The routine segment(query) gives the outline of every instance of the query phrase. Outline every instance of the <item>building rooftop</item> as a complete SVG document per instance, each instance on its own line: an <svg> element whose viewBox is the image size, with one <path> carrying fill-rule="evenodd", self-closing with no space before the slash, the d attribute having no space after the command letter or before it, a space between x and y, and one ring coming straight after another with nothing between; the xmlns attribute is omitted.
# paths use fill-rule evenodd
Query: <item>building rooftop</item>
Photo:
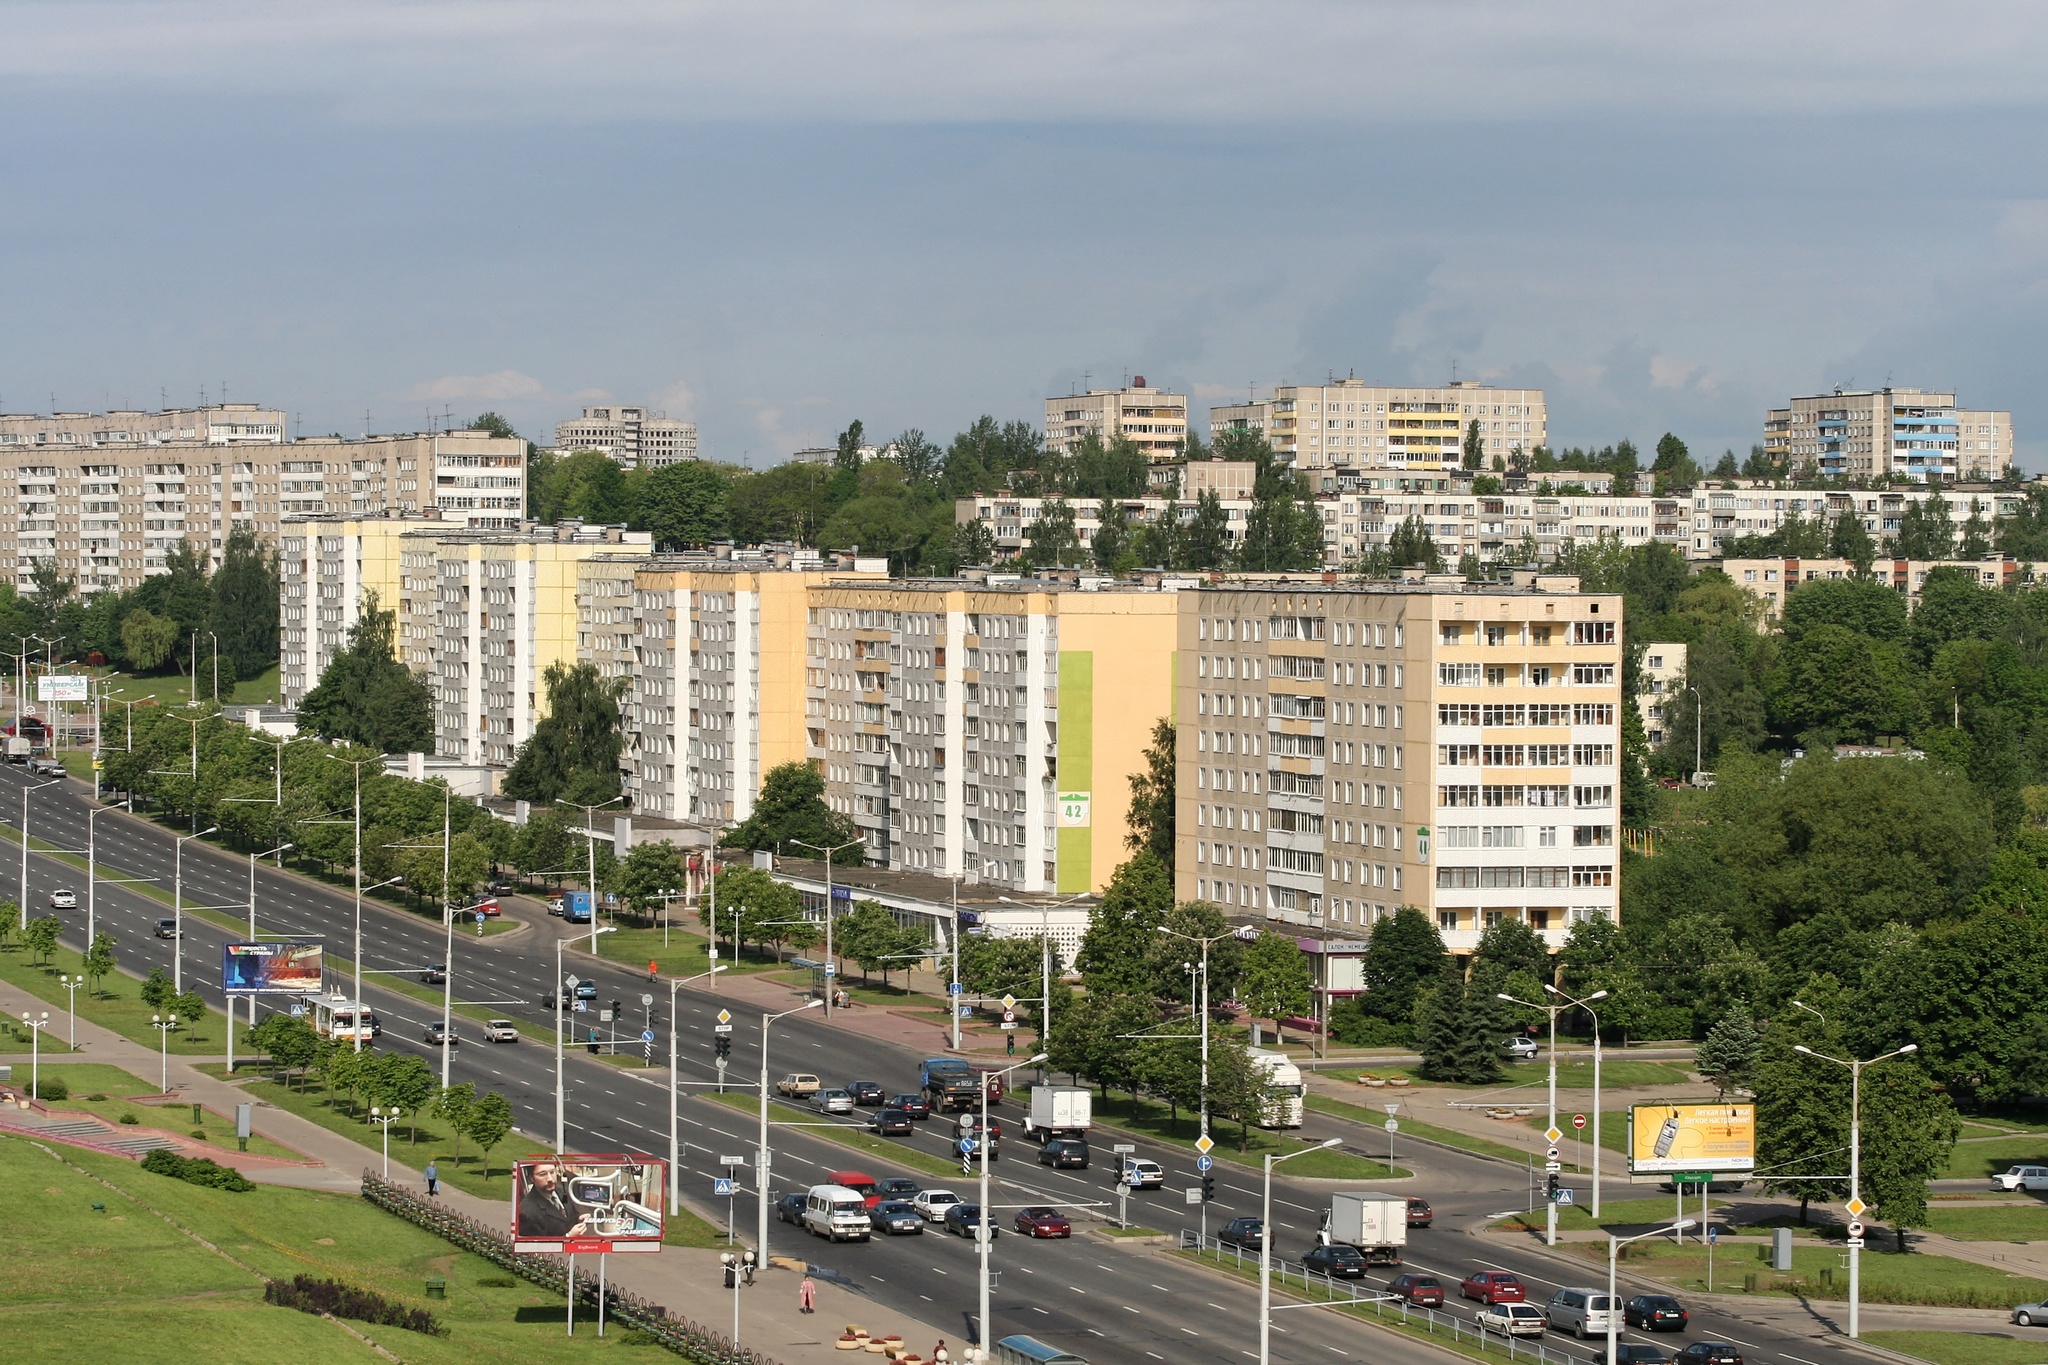
<svg viewBox="0 0 2048 1365"><path fill-rule="evenodd" d="M1100 898L1017 891L964 879L959 881L926 873L834 865L830 876L834 885L852 887L856 895L863 890L942 905L956 901L961 908L982 911L1005 909L1048 909L1064 906L1090 910ZM818 882L826 880L826 865L823 859L775 858L775 871L784 876ZM737 854L742 866L747 855Z"/></svg>

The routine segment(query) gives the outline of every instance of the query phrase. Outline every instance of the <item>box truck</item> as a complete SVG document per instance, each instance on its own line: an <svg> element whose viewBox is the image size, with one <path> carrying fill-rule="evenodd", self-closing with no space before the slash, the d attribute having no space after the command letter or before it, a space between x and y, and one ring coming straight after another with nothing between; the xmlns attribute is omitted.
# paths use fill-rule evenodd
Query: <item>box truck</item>
<svg viewBox="0 0 2048 1365"><path fill-rule="evenodd" d="M1333 1195L1331 1206L1323 1212L1322 1241L1353 1246L1372 1264L1399 1264L1407 1238L1407 1196L1375 1192L1340 1192Z"/></svg>
<svg viewBox="0 0 2048 1365"><path fill-rule="evenodd" d="M1031 1088L1029 1112L1024 1121L1025 1131L1033 1140L1042 1143L1055 1138L1085 1138L1092 1121L1092 1093L1087 1087L1067 1085L1036 1085Z"/></svg>

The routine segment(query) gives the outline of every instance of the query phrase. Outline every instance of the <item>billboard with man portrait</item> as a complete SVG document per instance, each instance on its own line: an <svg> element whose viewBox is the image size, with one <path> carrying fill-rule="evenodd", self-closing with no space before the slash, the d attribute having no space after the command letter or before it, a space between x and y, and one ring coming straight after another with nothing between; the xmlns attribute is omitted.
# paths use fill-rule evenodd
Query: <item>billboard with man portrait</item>
<svg viewBox="0 0 2048 1365"><path fill-rule="evenodd" d="M290 942L226 943L223 950L223 992L229 996L271 993L318 995L323 987L323 943L316 941L294 941Z"/></svg>
<svg viewBox="0 0 2048 1365"><path fill-rule="evenodd" d="M512 1225L515 1252L569 1254L659 1251L662 1239L666 1162L658 1159L616 1155L535 1156L514 1162Z"/></svg>

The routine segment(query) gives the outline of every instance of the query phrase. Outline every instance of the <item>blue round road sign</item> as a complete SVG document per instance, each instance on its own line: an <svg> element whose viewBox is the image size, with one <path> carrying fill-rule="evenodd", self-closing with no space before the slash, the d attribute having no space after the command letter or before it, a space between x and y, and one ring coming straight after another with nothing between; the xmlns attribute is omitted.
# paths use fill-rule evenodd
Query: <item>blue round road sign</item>
<svg viewBox="0 0 2048 1365"><path fill-rule="evenodd" d="M971 1153L976 1150L977 1146L976 1140L972 1138L963 1138L960 1142L960 1148L963 1153Z"/></svg>
<svg viewBox="0 0 2048 1365"><path fill-rule="evenodd" d="M651 1030L643 1030L641 1037L642 1043L652 1043L655 1039L655 1033Z"/></svg>
<svg viewBox="0 0 2048 1365"><path fill-rule="evenodd" d="M1205 1154L1198 1157L1196 1163L1198 1171L1207 1172L1213 1167L1213 1158Z"/></svg>

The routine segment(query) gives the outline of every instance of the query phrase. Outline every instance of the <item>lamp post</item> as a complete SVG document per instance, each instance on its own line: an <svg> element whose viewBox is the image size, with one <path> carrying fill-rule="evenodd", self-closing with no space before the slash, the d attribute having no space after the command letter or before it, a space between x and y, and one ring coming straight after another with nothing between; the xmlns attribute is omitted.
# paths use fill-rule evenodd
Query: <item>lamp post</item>
<svg viewBox="0 0 2048 1365"><path fill-rule="evenodd" d="M328 752L329 759L352 767L354 777L352 819L354 839L353 870L354 902L354 944L352 957L354 996L359 1018L363 1009L362 986L362 872L361 768L364 763L379 760L359 759L346 759ZM352 1029L354 1051L361 1052L363 1030L359 1026ZM278 755L281 773L281 747Z"/></svg>
<svg viewBox="0 0 2048 1365"><path fill-rule="evenodd" d="M991 1304L990 1253L994 1235L994 1222L989 1207L989 1168L990 1150L987 1073L981 1091L981 1123L978 1130L979 1148L979 1186L976 1236L979 1247L979 1287L977 1329L977 1359L983 1363L989 1359ZM1017 1070L1045 1063L1048 1054L1041 1052L1033 1057L991 1074L1002 1078Z"/></svg>
<svg viewBox="0 0 2048 1365"><path fill-rule="evenodd" d="M728 1285L733 1290L733 1329L732 1344L736 1351L739 1347L741 1339L740 1320L740 1291L743 1285L751 1279L751 1272L756 1260L755 1253L749 1249L736 1254L729 1251L721 1253L720 1258Z"/></svg>
<svg viewBox="0 0 2048 1365"><path fill-rule="evenodd" d="M591 925L590 952L595 956L598 916L598 892L595 873L595 855L594 811L624 801L626 797L622 795L602 803L578 805L586 812L585 828L588 860L587 885L591 901Z"/></svg>
<svg viewBox="0 0 2048 1365"><path fill-rule="evenodd" d="M39 1016L26 1011L20 1016L25 1024L32 1032L32 1069L31 1094L40 1100L39 1079L39 1045L40 1033L50 1025L48 1011L42 1011Z"/></svg>
<svg viewBox="0 0 2048 1365"><path fill-rule="evenodd" d="M21 857L19 883L19 901L20 929L25 931L27 924L29 844L29 797L32 792L58 784L54 781L31 786L25 782L22 787ZM90 942L91 923L89 919L88 947ZM89 888L89 918L91 893Z"/></svg>
<svg viewBox="0 0 2048 1365"><path fill-rule="evenodd" d="M1593 1034L1594 1056L1592 1113L1593 1136L1591 1217L1597 1222L1600 1216L1601 1200L1601 1155L1602 1113L1601 1106L1603 1053L1598 1015L1585 1000L1579 1004L1593 1020ZM1562 992L1546 983L1546 990L1561 996Z"/></svg>
<svg viewBox="0 0 2048 1365"><path fill-rule="evenodd" d="M215 632L207 631L212 641L212 699L215 705L219 705L219 687L218 666L219 660L218 637Z"/></svg>
<svg viewBox="0 0 2048 1365"><path fill-rule="evenodd" d="M833 927L834 907L832 874L834 857L840 850L862 846L863 841L857 840L830 847L812 844L802 840L790 839L790 843L820 852L824 859L827 888L825 907L825 943L828 982L825 1007L827 1020L831 1018L833 1008L832 999L836 982L836 962L833 949Z"/></svg>
<svg viewBox="0 0 2048 1365"><path fill-rule="evenodd" d="M1037 907L1042 919L1041 949L1042 963L1042 989L1039 1045L1042 1049L1047 1043L1050 1026L1050 997L1051 953L1050 914L1053 909L1062 909L1088 898L1093 893L1082 893L1050 905ZM1006 896L998 896L998 900L1006 904L1022 905ZM1041 1083L1046 1078L1041 1074Z"/></svg>
<svg viewBox="0 0 2048 1365"><path fill-rule="evenodd" d="M707 972L687 978L672 978L670 982L671 992L669 1028L668 1108L669 1112L669 1214L674 1216L680 1213L680 1186L679 1155L678 1046L676 992L681 985L712 975L723 969L715 962Z"/></svg>
<svg viewBox="0 0 2048 1365"><path fill-rule="evenodd" d="M1696 745L1696 756L1694 774L1694 780L1697 784L1699 774L1703 767L1703 700L1697 686L1689 686L1685 689L1692 693L1695 699Z"/></svg>
<svg viewBox="0 0 2048 1365"><path fill-rule="evenodd" d="M1262 1201L1260 1248L1260 1286L1259 1365L1270 1365L1271 1289L1271 1228L1272 1172L1277 1164L1313 1152L1341 1146L1342 1138L1330 1138L1314 1146L1276 1156L1270 1153L1263 1156L1264 1174Z"/></svg>
<svg viewBox="0 0 2048 1365"><path fill-rule="evenodd" d="M75 1033L76 1019L75 994L78 988L84 984L84 977L65 974L60 974L60 983L69 993L69 1017L68 1046L71 1050L76 1051Z"/></svg>
<svg viewBox="0 0 2048 1365"><path fill-rule="evenodd" d="M167 1073L167 1057L168 1033L178 1026L177 1015L160 1016L152 1014L152 1026L158 1030L160 1035L160 1092L168 1094Z"/></svg>
<svg viewBox="0 0 2048 1365"><path fill-rule="evenodd" d="M1550 1135L1558 1133L1556 1096L1557 1088L1557 1016L1562 1011L1605 998L1608 992L1602 989L1581 1000L1563 1000L1545 1005L1524 1001L1505 993L1498 993L1498 999L1547 1013L1549 1026L1548 1102L1548 1122L1546 1128L1546 1139L1554 1146L1557 1139ZM1546 1245L1556 1246L1558 1238L1558 1218L1556 1198L1547 1198Z"/></svg>
<svg viewBox="0 0 2048 1365"><path fill-rule="evenodd" d="M761 1060L759 1079L759 1127L756 1168L758 1217L756 1251L764 1265L767 1257L771 1165L771 1150L769 1144L768 1095L768 1053L769 1027L777 1020L818 1006L823 1002L812 999L797 1007L777 1013L763 1013L762 1020Z"/></svg>
<svg viewBox="0 0 2048 1365"><path fill-rule="evenodd" d="M372 1106L370 1113L372 1122L377 1123L383 1131L382 1151L383 1155L382 1178L388 1180L389 1170L388 1152L389 1146L389 1129L391 1124L399 1120L403 1111L398 1105L387 1108Z"/></svg>
<svg viewBox="0 0 2048 1365"><path fill-rule="evenodd" d="M182 925L182 850L184 843L218 831L218 826L184 836L176 836L174 843L174 990L182 994L182 962L183 950Z"/></svg>
<svg viewBox="0 0 2048 1365"><path fill-rule="evenodd" d="M1683 1240L1685 1231L1694 1225L1693 1219L1681 1218L1669 1224L1627 1237L1609 1236L1607 1287L1607 1347L1604 1359L1608 1365L1614 1365L1616 1355L1620 1313L1617 1304L1617 1264L1619 1247L1629 1243L1670 1233L1679 1241Z"/></svg>
<svg viewBox="0 0 2048 1365"><path fill-rule="evenodd" d="M1908 1044L1866 1060L1845 1060L1817 1052L1801 1043L1793 1047L1795 1052L1846 1067L1852 1075L1852 1098L1850 1143L1851 1165L1851 1220L1860 1219L1862 1204L1860 1197L1860 1079L1862 1069L1886 1060L1918 1052L1917 1044ZM1858 1340L1860 1324L1860 1236L1850 1239L1848 1337Z"/></svg>
<svg viewBox="0 0 2048 1365"><path fill-rule="evenodd" d="M562 951L568 939L557 940L557 970L555 978L556 1031L555 1044L555 1152L558 1157L565 1152L564 1070L563 1026L568 1004L564 981ZM614 931L614 925L600 928L593 926L593 943L596 934Z"/></svg>
<svg viewBox="0 0 2048 1365"><path fill-rule="evenodd" d="M96 939L96 819L109 810L121 809L132 810L132 795L118 805L99 807L88 811L88 915L87 938L88 947ZM27 827L26 796L24 802L23 877L24 906L26 901Z"/></svg>
<svg viewBox="0 0 2048 1365"><path fill-rule="evenodd" d="M1184 934L1162 925L1158 929L1162 933L1201 945L1202 953L1200 968L1200 1108L1199 1120L1200 1136L1207 1137L1209 1132L1208 1063L1209 1059L1209 1017L1208 998L1210 945L1235 935L1230 934L1202 937ZM1206 1204L1203 1208L1204 1228L1206 1232Z"/></svg>

